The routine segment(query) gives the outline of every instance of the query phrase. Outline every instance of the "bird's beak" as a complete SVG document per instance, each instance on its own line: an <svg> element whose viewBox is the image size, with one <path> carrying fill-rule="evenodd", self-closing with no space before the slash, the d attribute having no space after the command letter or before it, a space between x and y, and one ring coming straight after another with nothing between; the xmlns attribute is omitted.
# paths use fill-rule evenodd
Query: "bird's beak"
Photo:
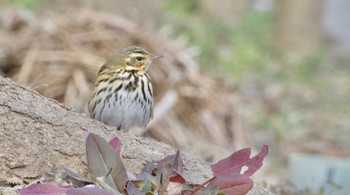
<svg viewBox="0 0 350 195"><path fill-rule="evenodd" d="M159 59L159 58L163 57L163 55L157 54L152 54L151 60Z"/></svg>

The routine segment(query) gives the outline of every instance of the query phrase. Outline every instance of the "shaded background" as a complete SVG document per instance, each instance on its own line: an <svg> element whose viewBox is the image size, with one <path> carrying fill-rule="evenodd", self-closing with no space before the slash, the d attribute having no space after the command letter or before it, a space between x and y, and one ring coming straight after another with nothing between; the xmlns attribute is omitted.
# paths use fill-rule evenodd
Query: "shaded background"
<svg viewBox="0 0 350 195"><path fill-rule="evenodd" d="M265 165L255 178L256 182L266 186L278 194L300 194L300 189L306 194L346 194L349 183L350 129L350 2L346 0L253 0L249 1L239 0L191 0L163 0L136 1L106 0L73 1L65 0L0 0L0 74L36 90L45 96L56 99L79 112L86 112L86 104L98 69L108 57L121 48L131 45L140 45L155 53L161 53L166 56L149 69L155 88L155 118L148 129L134 133L147 136L172 145L210 162L214 162L243 147L250 147L257 151L264 143L269 144L271 151Z"/></svg>

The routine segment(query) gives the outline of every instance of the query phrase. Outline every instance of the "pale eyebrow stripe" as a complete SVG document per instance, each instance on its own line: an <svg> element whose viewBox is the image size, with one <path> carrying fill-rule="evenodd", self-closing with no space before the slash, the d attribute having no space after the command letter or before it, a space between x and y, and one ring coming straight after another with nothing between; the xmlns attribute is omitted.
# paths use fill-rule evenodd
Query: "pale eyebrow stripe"
<svg viewBox="0 0 350 195"><path fill-rule="evenodd" d="M133 57L143 57L144 55L145 54L137 53L133 53L128 56Z"/></svg>

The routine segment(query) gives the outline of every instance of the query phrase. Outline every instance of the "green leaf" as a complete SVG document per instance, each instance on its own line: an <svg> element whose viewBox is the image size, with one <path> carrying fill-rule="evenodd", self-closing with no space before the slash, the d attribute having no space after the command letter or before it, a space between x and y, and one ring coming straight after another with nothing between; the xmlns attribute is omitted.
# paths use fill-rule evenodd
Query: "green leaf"
<svg viewBox="0 0 350 195"><path fill-rule="evenodd" d="M143 192L151 192L152 190L152 183L150 181L146 181L143 186L142 189Z"/></svg>
<svg viewBox="0 0 350 195"><path fill-rule="evenodd" d="M105 178L107 177L98 177L96 178L95 179L95 180L98 185L98 186L102 187L102 188L107 190L113 192L113 195L122 195L122 193L121 193L116 189L112 187L107 183L105 182Z"/></svg>
<svg viewBox="0 0 350 195"><path fill-rule="evenodd" d="M129 182L131 182L138 188L143 188L144 184L145 186L146 180L132 180Z"/></svg>
<svg viewBox="0 0 350 195"><path fill-rule="evenodd" d="M86 151L87 157L88 167L90 171L92 178L105 177L104 182L114 189L120 192L124 192L125 185L128 179L125 168L120 157L116 155L111 145L98 135L90 133L87 138L86 145Z"/></svg>
<svg viewBox="0 0 350 195"><path fill-rule="evenodd" d="M157 179L157 178L148 173L142 172L141 175L143 176L138 176L138 179L136 180L131 180L132 183L138 188L142 189L143 192L157 192L160 185L160 183Z"/></svg>
<svg viewBox="0 0 350 195"><path fill-rule="evenodd" d="M147 174L147 181L148 181L152 184L153 188L158 188L159 185L160 187L160 182L161 181L157 180L158 179L150 174Z"/></svg>

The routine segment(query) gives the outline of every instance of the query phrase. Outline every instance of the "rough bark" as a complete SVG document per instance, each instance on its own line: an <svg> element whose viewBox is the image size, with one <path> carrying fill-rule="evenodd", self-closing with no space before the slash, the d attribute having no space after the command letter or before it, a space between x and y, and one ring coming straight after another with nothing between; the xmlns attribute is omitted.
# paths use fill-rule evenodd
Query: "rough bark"
<svg viewBox="0 0 350 195"><path fill-rule="evenodd" d="M0 194L7 194L14 193L15 186L20 186L44 177L56 170L63 165L76 168L80 173L87 174L85 151L85 139L89 133L94 133L99 135L108 140L117 135L123 144L122 151L122 156L128 170L135 173L139 172L146 161L156 162L166 155L175 153L176 149L172 147L154 140L139 137L135 137L127 135L79 113L73 111L56 101L42 96L30 89L21 86L8 79L0 77L0 145L1 149L0 154ZM185 154L184 158L185 168L185 177L189 180L196 183L200 183L208 179L211 175L209 164ZM254 187L250 194L270 194L262 188L258 187Z"/></svg>

